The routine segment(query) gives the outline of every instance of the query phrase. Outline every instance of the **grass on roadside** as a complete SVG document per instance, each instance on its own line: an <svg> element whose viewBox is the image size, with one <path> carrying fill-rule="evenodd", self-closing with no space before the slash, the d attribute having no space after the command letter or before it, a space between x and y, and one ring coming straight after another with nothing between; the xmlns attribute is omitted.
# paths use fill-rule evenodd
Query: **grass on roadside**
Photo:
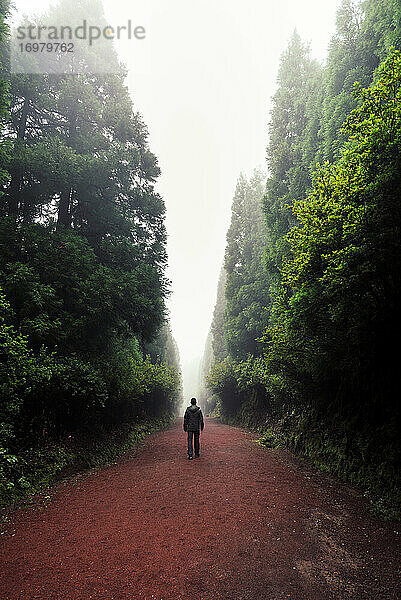
<svg viewBox="0 0 401 600"><path fill-rule="evenodd" d="M74 438L69 437L56 443L50 443L40 448L29 449L15 457L0 456L0 460L4 465L0 482L0 507L5 507L26 501L29 503L31 497L36 493L44 490L53 484L73 475L106 465L114 461L126 452L136 448L140 442L153 432L164 428L173 422L174 417L167 415L163 417L132 424L125 424L117 429L110 430L99 428L87 436L83 434Z"/></svg>

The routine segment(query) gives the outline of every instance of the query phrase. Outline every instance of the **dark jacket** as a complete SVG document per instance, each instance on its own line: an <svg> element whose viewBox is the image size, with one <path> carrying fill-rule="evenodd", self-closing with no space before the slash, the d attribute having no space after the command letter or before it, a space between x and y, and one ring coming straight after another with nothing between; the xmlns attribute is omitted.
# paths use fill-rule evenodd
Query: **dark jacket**
<svg viewBox="0 0 401 600"><path fill-rule="evenodd" d="M187 407L184 416L184 431L193 431L198 432L204 429L204 421L202 412L199 406L195 405L191 405Z"/></svg>

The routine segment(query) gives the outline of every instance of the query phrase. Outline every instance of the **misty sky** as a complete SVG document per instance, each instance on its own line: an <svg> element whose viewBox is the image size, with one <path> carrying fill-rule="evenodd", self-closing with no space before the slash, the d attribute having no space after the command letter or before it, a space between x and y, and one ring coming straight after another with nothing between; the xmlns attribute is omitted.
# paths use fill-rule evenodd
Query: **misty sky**
<svg viewBox="0 0 401 600"><path fill-rule="evenodd" d="M142 114L149 129L151 150L157 155L162 172L158 187L167 205L167 218L169 265L168 275L172 282L172 293L169 303L173 333L179 347L184 373L185 396L196 394L196 374L211 321L216 295L218 277L223 258L232 198L239 172L250 174L256 166L264 167L270 99L275 90L279 59L295 27L304 40L310 42L313 57L323 60L334 28L337 0L247 0L205 0L196 3L186 0L104 0L105 13L111 24L125 24L127 19L146 28L146 40L119 41L117 48L129 71L127 82L136 108ZM17 12L31 14L32 0L14 0ZM48 0L35 0L34 9L38 14L48 6Z"/></svg>

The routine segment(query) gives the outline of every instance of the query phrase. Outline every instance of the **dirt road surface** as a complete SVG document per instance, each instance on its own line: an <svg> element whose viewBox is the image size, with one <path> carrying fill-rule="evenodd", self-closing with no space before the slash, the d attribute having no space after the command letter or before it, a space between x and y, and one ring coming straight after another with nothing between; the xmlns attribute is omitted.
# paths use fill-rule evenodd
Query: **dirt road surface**
<svg viewBox="0 0 401 600"><path fill-rule="evenodd" d="M393 600L401 598L400 569L401 549L399 527L370 515L364 500L355 490L319 472L285 451L264 449L255 443L256 435L208 419L201 440L201 457L187 461L181 419L172 428L150 436L137 452L126 455L115 464L55 486L47 503L42 494L34 507L14 512L1 537L0 598L6 600L306 600L354 599Z"/></svg>

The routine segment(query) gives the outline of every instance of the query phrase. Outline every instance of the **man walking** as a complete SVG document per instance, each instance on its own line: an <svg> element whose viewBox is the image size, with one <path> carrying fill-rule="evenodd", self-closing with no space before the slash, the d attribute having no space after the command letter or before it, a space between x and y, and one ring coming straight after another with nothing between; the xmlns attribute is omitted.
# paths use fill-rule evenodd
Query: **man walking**
<svg viewBox="0 0 401 600"><path fill-rule="evenodd" d="M187 407L184 416L184 431L187 432L188 440L188 459L193 460L193 441L195 448L195 457L199 457L200 446L199 445L200 431L203 431L204 427L204 421L202 412L199 406L196 405L196 399L191 397L191 405Z"/></svg>

